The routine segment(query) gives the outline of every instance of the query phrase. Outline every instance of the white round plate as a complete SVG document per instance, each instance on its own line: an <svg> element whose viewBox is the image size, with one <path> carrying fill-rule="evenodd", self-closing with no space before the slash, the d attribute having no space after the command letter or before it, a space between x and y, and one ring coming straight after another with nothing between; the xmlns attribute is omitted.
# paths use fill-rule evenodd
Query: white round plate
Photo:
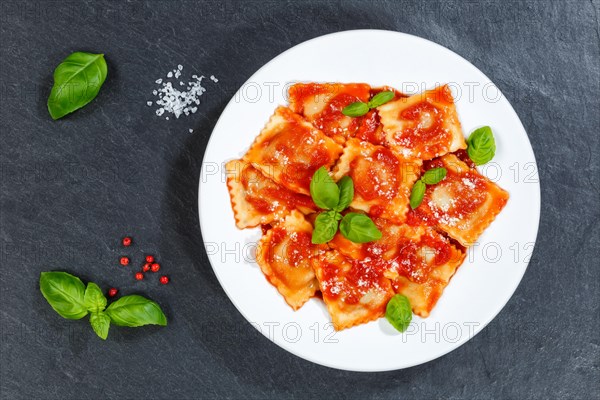
<svg viewBox="0 0 600 400"><path fill-rule="evenodd" d="M405 368L430 361L455 349L479 332L498 314L516 289L525 271L536 240L540 211L540 191L535 158L525 130L514 110L495 85L473 65L448 49L422 38L396 32L373 30L355 30L326 35L308 41L289 49L266 64L243 85L224 110L213 131L204 156L199 191L199 215L204 244L215 274L229 298L246 319L272 341L297 356L333 368L358 371L381 371ZM390 85L407 94L417 93L443 83L451 84L465 136L482 125L492 126L498 150L495 159L478 170L510 193L510 199L506 207L470 250L466 260L456 273L429 317L425 319L415 316L406 333L398 333L383 319L335 333L322 301L314 298L294 313L274 287L269 284L254 261L255 244L260 237L260 228L239 231L235 226L226 184L223 163L244 154L278 105L287 105L287 87L298 81L331 82L365 82L373 86Z"/></svg>

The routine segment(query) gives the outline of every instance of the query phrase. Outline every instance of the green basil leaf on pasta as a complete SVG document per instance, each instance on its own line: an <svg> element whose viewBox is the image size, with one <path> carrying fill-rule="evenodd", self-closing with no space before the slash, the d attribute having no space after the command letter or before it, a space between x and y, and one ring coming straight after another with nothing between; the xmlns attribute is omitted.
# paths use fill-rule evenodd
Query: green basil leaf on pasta
<svg viewBox="0 0 600 400"><path fill-rule="evenodd" d="M426 185L421 180L417 180L413 186L410 197L410 205L412 209L416 208L420 205L423 200L426 188Z"/></svg>
<svg viewBox="0 0 600 400"><path fill-rule="evenodd" d="M336 210L341 212L349 206L353 199L354 195L354 186L352 178L348 176L343 176L337 184L339 188L339 201L337 207L336 205Z"/></svg>
<svg viewBox="0 0 600 400"><path fill-rule="evenodd" d="M122 297L109 305L106 312L114 324L121 326L136 327L151 324L165 326L168 324L165 316L158 304L140 295L129 295Z"/></svg>
<svg viewBox="0 0 600 400"><path fill-rule="evenodd" d="M472 132L467 140L467 152L472 161L477 165L482 165L490 161L494 157L496 149L495 140L491 128L488 126L484 126Z"/></svg>
<svg viewBox="0 0 600 400"><path fill-rule="evenodd" d="M446 168L441 167L439 168L433 168L425 172L421 178L421 181L426 184L429 185L437 184L438 183L445 178L447 172Z"/></svg>
<svg viewBox="0 0 600 400"><path fill-rule="evenodd" d="M400 294L395 294L389 301L387 305L385 317L396 330L403 332L407 329L412 319L412 312L409 299L405 296Z"/></svg>
<svg viewBox="0 0 600 400"><path fill-rule="evenodd" d="M365 115L369 111L369 107L367 103L361 102L354 102L343 108L342 113L347 116L354 117L359 117Z"/></svg>
<svg viewBox="0 0 600 400"><path fill-rule="evenodd" d="M90 313L90 324L95 333L102 339L106 340L109 330L111 320L109 316L105 313L101 311L97 312Z"/></svg>
<svg viewBox="0 0 600 400"><path fill-rule="evenodd" d="M47 104L48 109L51 116L54 120L58 119L84 106L93 100L97 95L107 76L107 65L103 54L94 54L82 52L75 52L68 56L54 71L54 83Z"/></svg>
<svg viewBox="0 0 600 400"><path fill-rule="evenodd" d="M85 287L82 281L78 278L65 272L42 272L39 281L41 293L55 311L64 318L69 319L80 319L89 313L84 304L84 299Z"/></svg>
<svg viewBox="0 0 600 400"><path fill-rule="evenodd" d="M344 216L340 223L340 231L344 237L356 243L365 243L380 239L381 239L382 234L372 220L367 215L363 214L350 212Z"/></svg>
<svg viewBox="0 0 600 400"><path fill-rule="evenodd" d="M395 95L393 91L382 91L374 96L368 103L368 107L371 108L375 108L380 106L390 101L394 98Z"/></svg>
<svg viewBox="0 0 600 400"><path fill-rule="evenodd" d="M321 244L326 243L333 239L338 229L339 213L332 211L327 211L319 214L316 218L311 240L313 244Z"/></svg>
<svg viewBox="0 0 600 400"><path fill-rule="evenodd" d="M323 209L333 209L338 205L340 193L340 189L330 176L326 168L322 166L317 170L315 172L310 183L310 191L312 199L317 206Z"/></svg>
<svg viewBox="0 0 600 400"><path fill-rule="evenodd" d="M107 300L99 286L92 282L89 282L86 288L84 296L84 304L86 308L89 312L96 312L103 311L107 304Z"/></svg>

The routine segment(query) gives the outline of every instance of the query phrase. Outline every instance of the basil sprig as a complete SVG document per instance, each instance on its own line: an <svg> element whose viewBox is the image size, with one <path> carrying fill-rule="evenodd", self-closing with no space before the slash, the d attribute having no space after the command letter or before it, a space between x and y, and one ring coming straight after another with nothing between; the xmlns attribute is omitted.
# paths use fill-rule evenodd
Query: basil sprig
<svg viewBox="0 0 600 400"><path fill-rule="evenodd" d="M433 185L438 183L445 178L447 172L446 168L441 167L439 168L433 168L425 172L421 178L422 179L417 180L413 186L410 197L410 205L412 209L416 208L422 203L426 189L426 185Z"/></svg>
<svg viewBox="0 0 600 400"><path fill-rule="evenodd" d="M107 65L103 54L94 54L82 52L74 52L62 61L54 71L54 85L51 91L47 104L48 110L52 118L56 120L84 106L93 100L97 95L107 76Z"/></svg>
<svg viewBox="0 0 600 400"><path fill-rule="evenodd" d="M112 303L106 308L107 300L99 286L90 281L86 288L80 279L68 273L54 271L52 272L42 272L40 276L40 289L44 297L55 311L64 318L71 319L81 319L86 315L90 314L90 324L97 335L106 340L111 322L120 326L136 327L150 324L166 326L168 322L159 305L143 296L135 295L125 296Z"/></svg>
<svg viewBox="0 0 600 400"><path fill-rule="evenodd" d="M470 159L477 165L482 165L490 161L494 157L496 148L495 140L491 129L488 125L483 127L479 128L472 132L467 140L467 152Z"/></svg>
<svg viewBox="0 0 600 400"><path fill-rule="evenodd" d="M409 299L405 296L400 294L395 294L389 301L386 307L386 312L385 316L392 326L400 332L404 332L408 327L412 319L412 312Z"/></svg>
<svg viewBox="0 0 600 400"><path fill-rule="evenodd" d="M395 95L393 91L382 91L374 96L371 100L366 103L362 102L354 102L343 108L342 112L344 115L352 117L359 117L367 114L369 110L380 106L388 102L393 99Z"/></svg>
<svg viewBox="0 0 600 400"><path fill-rule="evenodd" d="M354 196L354 185L352 179L348 176L344 176L337 184L333 181L325 167L320 167L314 174L310 184L310 190L311 196L316 205L325 210L317 216L312 236L312 243L317 244L325 243L331 240L339 229L343 236L356 243L364 243L379 239L383 236L371 219L367 215L351 212L342 217L341 213L349 206Z"/></svg>

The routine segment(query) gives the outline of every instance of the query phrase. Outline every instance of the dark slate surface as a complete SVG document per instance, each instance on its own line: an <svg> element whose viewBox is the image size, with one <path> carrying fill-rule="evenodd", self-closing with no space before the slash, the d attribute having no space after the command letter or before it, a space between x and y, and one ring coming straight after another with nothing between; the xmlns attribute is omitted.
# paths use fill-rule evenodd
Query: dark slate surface
<svg viewBox="0 0 600 400"><path fill-rule="evenodd" d="M599 187L599 1L344 2L221 2L202 3L169 1L131 2L1 2L1 197L0 244L1 397L5 399L188 398L457 398L599 398ZM482 333L456 351L430 363L402 371L365 374L333 370L304 361L273 345L243 319L222 291L205 257L197 216L197 184L203 152L213 126L231 95L253 72L277 54L302 41L331 32L360 28L380 28L416 34L442 44L474 63L496 83L511 102L526 127L539 164L542 190L542 212L539 236L532 262L519 288L504 310ZM140 291L162 303L171 321L168 328L114 329L105 343L96 338L85 321L69 322L54 314L37 290L39 272L51 269L66 269L106 287L113 285L125 292ZM106 53L111 75L94 103L59 122L50 121L45 105L54 66L75 49ZM146 105L154 80L179 63L189 71L214 74L221 80L217 86L209 82L197 115L175 121L158 120ZM137 242L131 253L138 264L144 251L157 253L174 283L160 288L155 279L135 284L130 271L116 266L122 234L131 233Z"/></svg>

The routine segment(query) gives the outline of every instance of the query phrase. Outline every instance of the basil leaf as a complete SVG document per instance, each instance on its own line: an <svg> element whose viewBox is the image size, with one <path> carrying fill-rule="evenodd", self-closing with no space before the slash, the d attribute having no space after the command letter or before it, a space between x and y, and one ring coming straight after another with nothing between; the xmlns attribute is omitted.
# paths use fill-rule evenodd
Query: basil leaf
<svg viewBox="0 0 600 400"><path fill-rule="evenodd" d="M107 304L107 300L99 286L92 282L89 282L85 291L84 298L84 304L86 308L89 312L96 312L103 311Z"/></svg>
<svg viewBox="0 0 600 400"><path fill-rule="evenodd" d="M369 111L369 107L366 103L362 102L354 102L343 108L342 113L347 116L354 117L359 117L365 115Z"/></svg>
<svg viewBox="0 0 600 400"><path fill-rule="evenodd" d="M446 168L441 167L439 168L433 168L425 172L421 178L421 181L426 184L429 185L437 184L438 183L445 178L447 172Z"/></svg>
<svg viewBox="0 0 600 400"><path fill-rule="evenodd" d="M80 319L89 313L84 304L84 297L85 287L82 281L78 278L70 274L63 272L42 272L40 276L40 287L41 293L55 311L64 318L69 319Z"/></svg>
<svg viewBox="0 0 600 400"><path fill-rule="evenodd" d="M477 165L482 165L490 161L494 157L496 149L495 140L491 128L488 126L484 126L472 132L467 140L468 147L467 148L467 152L472 161Z"/></svg>
<svg viewBox="0 0 600 400"><path fill-rule="evenodd" d="M356 243L365 243L380 239L381 239L382 234L372 220L367 215L363 214L350 212L344 216L340 223L340 233L348 239Z"/></svg>
<svg viewBox="0 0 600 400"><path fill-rule="evenodd" d="M48 109L52 118L56 120L86 105L96 97L107 76L107 66L103 54L94 54L82 52L75 52L68 56L54 71L54 85L51 91L47 104Z"/></svg>
<svg viewBox="0 0 600 400"><path fill-rule="evenodd" d="M316 218L311 240L313 244L321 244L326 243L333 239L338 229L338 223L340 216L340 214L334 211L327 211L319 214Z"/></svg>
<svg viewBox="0 0 600 400"><path fill-rule="evenodd" d="M368 103L368 107L371 108L375 108L380 106L388 102L394 98L395 94L393 91L384 91L375 95Z"/></svg>
<svg viewBox="0 0 600 400"><path fill-rule="evenodd" d="M408 327L412 319L412 312L409 300L406 296L399 294L395 294L389 301L386 307L386 312L385 316L392 326L400 332L404 332Z"/></svg>
<svg viewBox="0 0 600 400"><path fill-rule="evenodd" d="M167 325L167 320L159 305L152 301L140 295L129 295L122 297L109 305L106 312L114 324L121 326L136 327L151 324L165 326Z"/></svg>
<svg viewBox="0 0 600 400"><path fill-rule="evenodd" d="M97 312L93 312L90 316L90 324L97 335L104 340L107 338L111 320L109 316L105 313L101 311Z"/></svg>
<svg viewBox="0 0 600 400"><path fill-rule="evenodd" d="M410 205L412 209L416 208L420 205L423 200L426 188L426 185L421 180L417 180L413 186L410 197Z"/></svg>
<svg viewBox="0 0 600 400"><path fill-rule="evenodd" d="M348 176L343 176L337 184L339 188L339 201L335 209L340 212L347 208L352 201L354 196L354 186L352 178Z"/></svg>
<svg viewBox="0 0 600 400"><path fill-rule="evenodd" d="M340 192L337 184L333 181L325 167L321 166L314 174L310 183L310 191L312 199L317 206L323 209L333 209L338 205Z"/></svg>

